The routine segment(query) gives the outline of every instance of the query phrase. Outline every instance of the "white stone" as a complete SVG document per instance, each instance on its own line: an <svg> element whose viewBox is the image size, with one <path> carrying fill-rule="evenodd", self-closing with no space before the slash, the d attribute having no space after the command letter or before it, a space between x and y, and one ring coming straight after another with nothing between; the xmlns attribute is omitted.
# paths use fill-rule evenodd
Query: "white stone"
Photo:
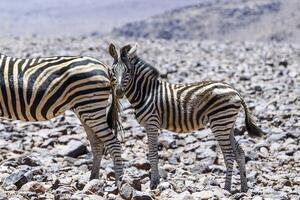
<svg viewBox="0 0 300 200"><path fill-rule="evenodd" d="M200 199L204 200L212 198L214 195L212 191L203 191L199 192L196 192L191 195L196 199Z"/></svg>
<svg viewBox="0 0 300 200"><path fill-rule="evenodd" d="M177 196L177 198L175 199L182 200L193 200L193 198L190 193L189 191L185 191L181 193Z"/></svg>

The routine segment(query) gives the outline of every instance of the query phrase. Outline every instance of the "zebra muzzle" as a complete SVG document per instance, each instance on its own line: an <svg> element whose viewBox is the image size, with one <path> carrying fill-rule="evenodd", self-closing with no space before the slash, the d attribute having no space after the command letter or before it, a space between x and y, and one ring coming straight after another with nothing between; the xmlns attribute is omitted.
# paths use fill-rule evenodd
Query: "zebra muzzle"
<svg viewBox="0 0 300 200"><path fill-rule="evenodd" d="M117 98L122 98L124 94L124 92L122 88L120 87L116 87L116 91L115 89Z"/></svg>

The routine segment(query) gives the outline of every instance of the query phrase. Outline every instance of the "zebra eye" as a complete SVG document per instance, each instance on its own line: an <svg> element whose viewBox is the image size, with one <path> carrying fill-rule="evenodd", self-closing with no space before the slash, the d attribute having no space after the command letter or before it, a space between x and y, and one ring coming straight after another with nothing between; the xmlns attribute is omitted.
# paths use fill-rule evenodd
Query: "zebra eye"
<svg viewBox="0 0 300 200"><path fill-rule="evenodd" d="M128 59L129 58L125 55L121 55L121 60L123 61L127 61Z"/></svg>

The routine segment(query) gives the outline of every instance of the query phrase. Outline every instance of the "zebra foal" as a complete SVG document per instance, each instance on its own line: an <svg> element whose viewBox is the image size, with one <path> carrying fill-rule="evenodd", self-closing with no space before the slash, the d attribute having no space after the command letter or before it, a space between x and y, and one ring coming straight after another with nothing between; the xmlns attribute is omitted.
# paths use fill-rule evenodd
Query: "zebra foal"
<svg viewBox="0 0 300 200"><path fill-rule="evenodd" d="M234 138L233 129L235 122L241 107L245 109L245 121L248 134L252 137L260 137L263 133L254 123L244 101L239 92L226 83L210 81L185 84L173 84L159 79L160 74L157 69L144 61L136 55L136 46L127 45L121 48L119 57L114 45L110 43L109 52L114 59L112 67L115 77L116 97L121 98L125 95L135 110L135 116L138 121L146 130L148 138L149 150L149 159L151 166L151 180L150 185L151 189L156 188L159 183L158 160L158 134L161 129L165 129L179 133L191 132L203 128L210 128L221 148L224 158L227 170L226 169L225 189L231 191L231 183L234 160L236 160L239 167L241 182L241 191L244 192L248 191L245 164L245 157L244 152Z"/></svg>
<svg viewBox="0 0 300 200"><path fill-rule="evenodd" d="M114 116L108 116L111 120L107 121L106 109L108 105L109 96L111 91L111 71L107 66L95 59L88 57L77 57L67 56L40 58L23 59L10 57L0 54L0 117L16 120L29 121L39 121L48 120L62 114L67 110L72 110L80 120L85 130L90 143L93 156L93 162L90 179L95 179L99 178L99 171L101 159L105 147L113 158L116 177L116 182L123 173L123 166L121 156L121 149L120 144L116 136L112 131L108 124L109 123L116 125L117 120ZM113 115L116 111L115 103L113 103L110 109L112 110L111 114Z"/></svg>

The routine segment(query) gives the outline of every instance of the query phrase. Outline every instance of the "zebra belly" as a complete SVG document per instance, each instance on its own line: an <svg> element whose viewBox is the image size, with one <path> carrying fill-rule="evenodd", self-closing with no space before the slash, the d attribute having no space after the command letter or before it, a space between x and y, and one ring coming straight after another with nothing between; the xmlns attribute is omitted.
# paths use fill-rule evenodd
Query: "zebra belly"
<svg viewBox="0 0 300 200"><path fill-rule="evenodd" d="M196 115L195 112L188 112L185 110L181 110L179 113L178 111L176 112L170 113L166 115L167 117L161 119L162 123L160 124L162 124L161 128L164 129L174 132L179 133L187 133L199 130L200 129L202 129L206 127L206 124L203 124L200 119L196 119Z"/></svg>
<svg viewBox="0 0 300 200"><path fill-rule="evenodd" d="M28 107L24 110L26 110L26 114L24 115L20 113L17 114L13 112L10 113L10 115L3 113L1 109L0 113L0 117L3 118L13 120L18 120L26 122L26 121L29 122L46 121L54 118L58 116L63 114L67 109L68 111L67 107L66 109L63 109L56 113L52 115L50 116L52 117L42 117L42 115L40 114L34 115L37 117L32 117L32 115L30 113L30 108Z"/></svg>

